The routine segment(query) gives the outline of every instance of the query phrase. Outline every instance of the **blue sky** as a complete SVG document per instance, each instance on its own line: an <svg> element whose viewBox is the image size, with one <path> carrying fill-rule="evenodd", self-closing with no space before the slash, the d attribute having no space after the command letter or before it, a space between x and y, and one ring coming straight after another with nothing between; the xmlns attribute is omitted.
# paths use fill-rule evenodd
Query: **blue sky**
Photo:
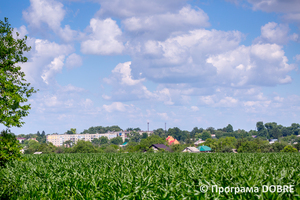
<svg viewBox="0 0 300 200"><path fill-rule="evenodd" d="M299 76L300 50L299 46L300 10L300 1L296 0L285 1L277 0L155 0L92 0L88 1L76 0L17 0L0 2L0 16L3 21L5 16L21 37L28 35L27 44L33 48L26 54L28 62L20 65L26 74L26 79L39 91L30 98L29 102L32 107L29 116L22 119L25 123L23 127L10 129L17 134L26 134L44 130L48 134L57 132L61 134L74 127L79 132L92 126L105 126L118 125L122 128L139 127L145 131L149 121L151 130L164 127L166 121L167 128L176 127L190 131L195 127L209 127L222 128L230 124L236 129L253 130L257 121L272 122L288 126L292 123L299 123L300 107Z"/></svg>

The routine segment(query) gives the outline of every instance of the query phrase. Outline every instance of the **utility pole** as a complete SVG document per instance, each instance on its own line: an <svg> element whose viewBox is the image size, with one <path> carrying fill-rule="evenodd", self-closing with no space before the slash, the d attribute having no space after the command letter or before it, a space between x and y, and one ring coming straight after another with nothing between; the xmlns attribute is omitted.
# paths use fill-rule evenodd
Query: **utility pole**
<svg viewBox="0 0 300 200"><path fill-rule="evenodd" d="M148 130L149 133L149 122L147 122Z"/></svg>

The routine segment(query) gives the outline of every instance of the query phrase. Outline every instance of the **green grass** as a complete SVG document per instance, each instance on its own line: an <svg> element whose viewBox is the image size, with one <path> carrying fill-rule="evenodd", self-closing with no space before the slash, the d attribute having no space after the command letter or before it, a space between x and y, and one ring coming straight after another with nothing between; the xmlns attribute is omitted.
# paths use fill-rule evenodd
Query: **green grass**
<svg viewBox="0 0 300 200"><path fill-rule="evenodd" d="M208 154L170 153L139 153L131 154L119 153L117 154L62 154L40 155L28 155L25 162L15 162L0 171L0 199L7 199L300 199L300 154L296 153L290 154L285 153L271 154L220 154L214 153ZM209 186L216 185L220 187L260 187L264 185L295 185L295 193L260 193L220 193L212 192L210 187L208 193L202 193L199 187L204 184Z"/></svg>

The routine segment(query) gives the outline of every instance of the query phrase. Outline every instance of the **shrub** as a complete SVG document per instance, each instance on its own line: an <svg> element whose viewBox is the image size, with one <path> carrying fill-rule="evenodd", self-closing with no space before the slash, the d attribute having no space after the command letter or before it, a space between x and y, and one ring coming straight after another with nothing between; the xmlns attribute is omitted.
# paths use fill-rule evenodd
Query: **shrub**
<svg viewBox="0 0 300 200"><path fill-rule="evenodd" d="M292 147L291 145L286 145L288 146L285 146L283 150L280 151L283 152L289 152L294 153L292 152L297 152L297 149Z"/></svg>
<svg viewBox="0 0 300 200"><path fill-rule="evenodd" d="M20 150L22 149L21 146L16 138L14 134L10 133L10 131L8 130L4 130L1 132L0 139L0 166L2 166L3 167L7 162L15 160L22 160L22 156Z"/></svg>

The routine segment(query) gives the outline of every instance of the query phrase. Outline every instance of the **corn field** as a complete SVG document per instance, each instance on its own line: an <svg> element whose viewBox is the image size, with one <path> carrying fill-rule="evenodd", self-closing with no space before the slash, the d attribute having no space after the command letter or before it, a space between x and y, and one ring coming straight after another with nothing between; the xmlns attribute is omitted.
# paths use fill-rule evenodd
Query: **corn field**
<svg viewBox="0 0 300 200"><path fill-rule="evenodd" d="M173 153L119 153L115 154L63 154L27 155L24 162L16 161L9 164L6 168L0 169L0 199L6 199L300 199L300 154L296 153L260 154L221 154L213 153L209 154ZM212 191L213 184L219 187L261 187L265 185L294 185L294 192L249 192L241 193ZM203 185L208 186L208 191L204 193L201 189Z"/></svg>

